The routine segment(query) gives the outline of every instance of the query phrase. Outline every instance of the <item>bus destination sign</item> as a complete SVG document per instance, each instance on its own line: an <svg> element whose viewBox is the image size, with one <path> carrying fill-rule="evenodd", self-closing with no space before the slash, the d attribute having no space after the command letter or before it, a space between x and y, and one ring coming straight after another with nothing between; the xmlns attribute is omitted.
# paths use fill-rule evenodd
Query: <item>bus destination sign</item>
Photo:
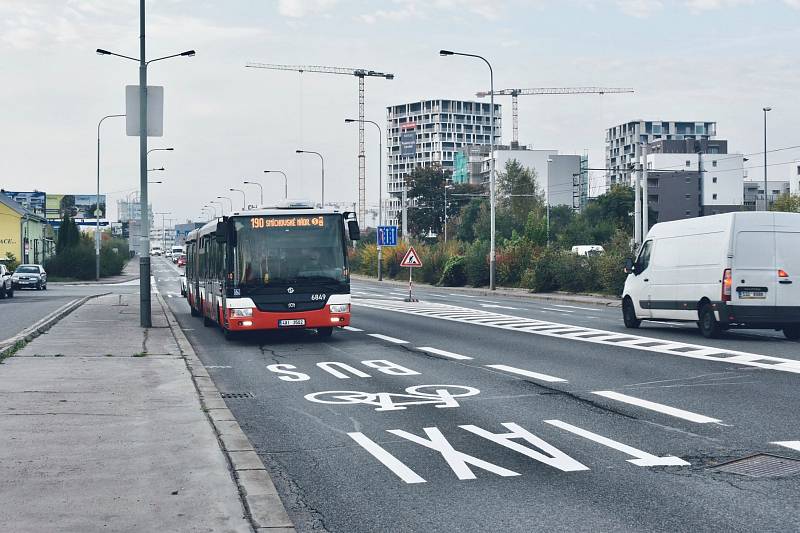
<svg viewBox="0 0 800 533"><path fill-rule="evenodd" d="M282 217L278 218L266 217L252 217L250 220L252 229L275 228L300 228L307 227L311 228L324 226L324 217L319 216L317 217Z"/></svg>

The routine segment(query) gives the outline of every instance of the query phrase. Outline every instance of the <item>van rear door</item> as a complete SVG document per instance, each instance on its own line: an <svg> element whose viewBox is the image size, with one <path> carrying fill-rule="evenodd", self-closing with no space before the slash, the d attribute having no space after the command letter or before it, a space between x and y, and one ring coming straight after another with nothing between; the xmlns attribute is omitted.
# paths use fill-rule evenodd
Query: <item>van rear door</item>
<svg viewBox="0 0 800 533"><path fill-rule="evenodd" d="M771 231L741 231L736 234L732 272L733 286L731 298L731 304L737 306L776 306L777 273L776 258L775 233Z"/></svg>
<svg viewBox="0 0 800 533"><path fill-rule="evenodd" d="M777 269L775 273L777 277L776 296L776 306L786 306L796 307L800 305L800 232L776 232L776 261ZM783 277L780 273L785 274Z"/></svg>

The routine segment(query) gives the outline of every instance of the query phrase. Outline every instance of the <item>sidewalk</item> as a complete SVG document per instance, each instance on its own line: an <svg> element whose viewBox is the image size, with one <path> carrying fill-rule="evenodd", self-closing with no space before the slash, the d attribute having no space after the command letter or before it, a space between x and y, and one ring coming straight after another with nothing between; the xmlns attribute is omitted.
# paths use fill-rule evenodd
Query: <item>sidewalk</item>
<svg viewBox="0 0 800 533"><path fill-rule="evenodd" d="M281 532L294 531L266 471L233 417L165 305L154 295L153 328L139 328L138 294L104 296L92 299L0 365L0 531L29 532L56 531L92 532L97 531L264 531Z"/></svg>
<svg viewBox="0 0 800 533"><path fill-rule="evenodd" d="M420 287L443 290L490 297L490 296L522 298L547 301L578 303L592 305L610 307L621 307L620 298L611 298L607 296L566 293L532 293L526 289L516 288L498 287L494 292L485 287L480 288L466 287L445 287L413 282L414 287ZM408 289L408 281L393 280L384 277L383 283ZM353 280L377 282L377 278L356 274L350 274Z"/></svg>

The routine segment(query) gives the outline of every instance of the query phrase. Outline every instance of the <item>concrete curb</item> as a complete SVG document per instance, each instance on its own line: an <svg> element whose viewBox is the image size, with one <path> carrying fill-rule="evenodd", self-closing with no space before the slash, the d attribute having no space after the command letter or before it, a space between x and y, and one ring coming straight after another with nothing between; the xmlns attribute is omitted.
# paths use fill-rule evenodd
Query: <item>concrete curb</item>
<svg viewBox="0 0 800 533"><path fill-rule="evenodd" d="M255 531L277 533L292 533L296 530L289 517L266 468L247 437L225 403L209 374L180 327L175 316L160 293L157 298L163 310L172 333L179 347L196 388L202 406L217 436L221 450L228 460L233 478L237 484L246 515Z"/></svg>
<svg viewBox="0 0 800 533"><path fill-rule="evenodd" d="M499 296L523 299L587 304L602 307L621 307L621 302L615 299L590 295L577 295L554 293L530 293L522 289L498 287L495 291L482 288L458 287L443 287L414 282L414 286L445 290L489 297L494 296ZM385 279L381 283L390 284L403 287L406 291L409 282ZM367 281L377 281L377 278L361 275L351 274L352 279Z"/></svg>
<svg viewBox="0 0 800 533"><path fill-rule="evenodd" d="M34 339L54 326L55 324L88 301L90 299L105 295L111 293L102 293L104 294L91 295L73 300L60 307L13 337L0 341L0 361L6 357L10 352L15 351Z"/></svg>

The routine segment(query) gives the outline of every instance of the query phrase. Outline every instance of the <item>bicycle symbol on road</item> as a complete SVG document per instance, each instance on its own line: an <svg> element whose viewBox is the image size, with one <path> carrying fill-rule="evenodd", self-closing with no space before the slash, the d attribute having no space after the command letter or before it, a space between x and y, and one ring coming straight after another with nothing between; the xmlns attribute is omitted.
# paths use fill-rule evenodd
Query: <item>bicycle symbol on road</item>
<svg viewBox="0 0 800 533"><path fill-rule="evenodd" d="M479 389L467 386L453 385L417 385L405 389L405 393L372 393L356 391L325 391L308 394L304 397L311 402L336 405L351 405L360 404L376 406L375 411L405 410L406 406L430 404L440 408L460 407L456 399L476 395L480 393Z"/></svg>

